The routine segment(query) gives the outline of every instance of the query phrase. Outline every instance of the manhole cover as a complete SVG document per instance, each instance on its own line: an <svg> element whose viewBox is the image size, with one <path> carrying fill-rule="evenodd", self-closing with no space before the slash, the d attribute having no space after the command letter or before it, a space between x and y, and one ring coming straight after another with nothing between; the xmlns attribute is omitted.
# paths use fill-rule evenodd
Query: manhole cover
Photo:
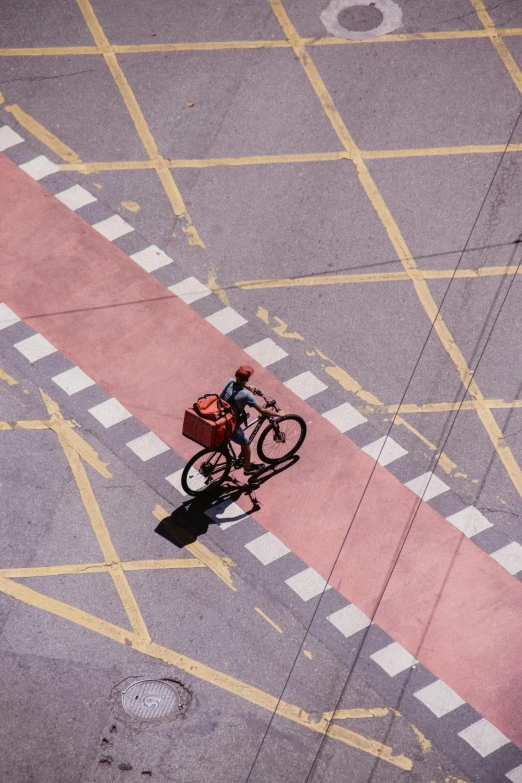
<svg viewBox="0 0 522 783"><path fill-rule="evenodd" d="M147 721L161 720L174 713L180 713L183 709L183 701L174 681L149 679L133 683L124 690L121 695L123 710L132 717Z"/></svg>
<svg viewBox="0 0 522 783"><path fill-rule="evenodd" d="M357 5L343 8L338 15L338 21L341 26L350 31L368 31L378 27L383 21L383 14L374 4L368 5Z"/></svg>
<svg viewBox="0 0 522 783"><path fill-rule="evenodd" d="M321 12L320 19L327 31L332 35L350 40L362 40L382 36L392 32L402 26L402 12L400 6L393 0L330 0L329 5Z"/></svg>

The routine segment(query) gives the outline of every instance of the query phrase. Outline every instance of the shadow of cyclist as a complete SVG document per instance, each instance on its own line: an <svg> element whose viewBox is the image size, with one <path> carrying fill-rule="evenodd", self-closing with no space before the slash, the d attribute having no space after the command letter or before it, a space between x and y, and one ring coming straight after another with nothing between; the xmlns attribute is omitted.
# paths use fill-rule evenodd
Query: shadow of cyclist
<svg viewBox="0 0 522 783"><path fill-rule="evenodd" d="M162 520L155 529L156 533L172 543L178 548L184 548L187 544L194 543L198 537L205 534L211 524L229 523L243 519L249 514L259 510L261 505L256 496L256 491L265 483L294 465L299 461L299 456L295 455L290 458L273 466L269 466L260 473L250 477L246 483L242 484L234 477L230 477L219 487L215 491L210 490L200 497L191 498L185 501L167 517ZM231 517L229 514L221 516L220 511L230 504L235 503L242 497L248 497L250 502L250 508L237 508L238 518Z"/></svg>

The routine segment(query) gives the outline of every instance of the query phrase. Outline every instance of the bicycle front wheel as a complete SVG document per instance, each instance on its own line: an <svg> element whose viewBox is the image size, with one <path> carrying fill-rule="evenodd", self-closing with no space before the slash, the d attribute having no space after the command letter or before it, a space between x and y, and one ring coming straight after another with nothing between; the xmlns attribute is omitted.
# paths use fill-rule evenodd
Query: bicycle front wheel
<svg viewBox="0 0 522 783"><path fill-rule="evenodd" d="M302 444L305 438L307 429L305 421L300 417L296 415L289 415L277 419L270 424L262 433L258 442L257 449L258 455L261 460L269 464L275 464L294 455L298 450Z"/></svg>
<svg viewBox="0 0 522 783"><path fill-rule="evenodd" d="M219 450L203 449L194 456L186 465L183 471L181 479L181 484L184 491L191 496L196 496L216 488L220 486L230 473L232 462L231 458L227 450Z"/></svg>

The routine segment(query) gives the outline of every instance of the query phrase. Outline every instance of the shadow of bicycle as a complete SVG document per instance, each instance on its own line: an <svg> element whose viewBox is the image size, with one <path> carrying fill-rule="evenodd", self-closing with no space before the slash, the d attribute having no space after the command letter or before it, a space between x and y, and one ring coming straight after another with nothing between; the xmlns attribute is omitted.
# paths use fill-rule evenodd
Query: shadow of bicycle
<svg viewBox="0 0 522 783"><path fill-rule="evenodd" d="M199 536L204 535L212 524L227 527L235 524L261 508L261 504L257 497L257 491L269 481L295 465L299 460L299 456L294 456L274 466L270 466L260 474L250 477L248 481L242 483L234 476L229 477L217 490L211 490L200 497L190 498L185 501L167 517L160 522L154 531L180 549L196 541ZM239 506L238 501L242 498L248 498L248 503Z"/></svg>

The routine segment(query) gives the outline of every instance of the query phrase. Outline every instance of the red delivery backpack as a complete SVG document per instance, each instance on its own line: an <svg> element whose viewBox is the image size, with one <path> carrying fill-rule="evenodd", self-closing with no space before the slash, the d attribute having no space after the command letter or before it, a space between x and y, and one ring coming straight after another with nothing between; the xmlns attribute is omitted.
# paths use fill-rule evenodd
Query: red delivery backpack
<svg viewBox="0 0 522 783"><path fill-rule="evenodd" d="M192 407L185 410L182 433L187 438L207 448L212 449L220 446L230 438L237 426L237 417L233 406L227 401L214 394L208 394L199 398ZM230 397L231 402L240 389Z"/></svg>

